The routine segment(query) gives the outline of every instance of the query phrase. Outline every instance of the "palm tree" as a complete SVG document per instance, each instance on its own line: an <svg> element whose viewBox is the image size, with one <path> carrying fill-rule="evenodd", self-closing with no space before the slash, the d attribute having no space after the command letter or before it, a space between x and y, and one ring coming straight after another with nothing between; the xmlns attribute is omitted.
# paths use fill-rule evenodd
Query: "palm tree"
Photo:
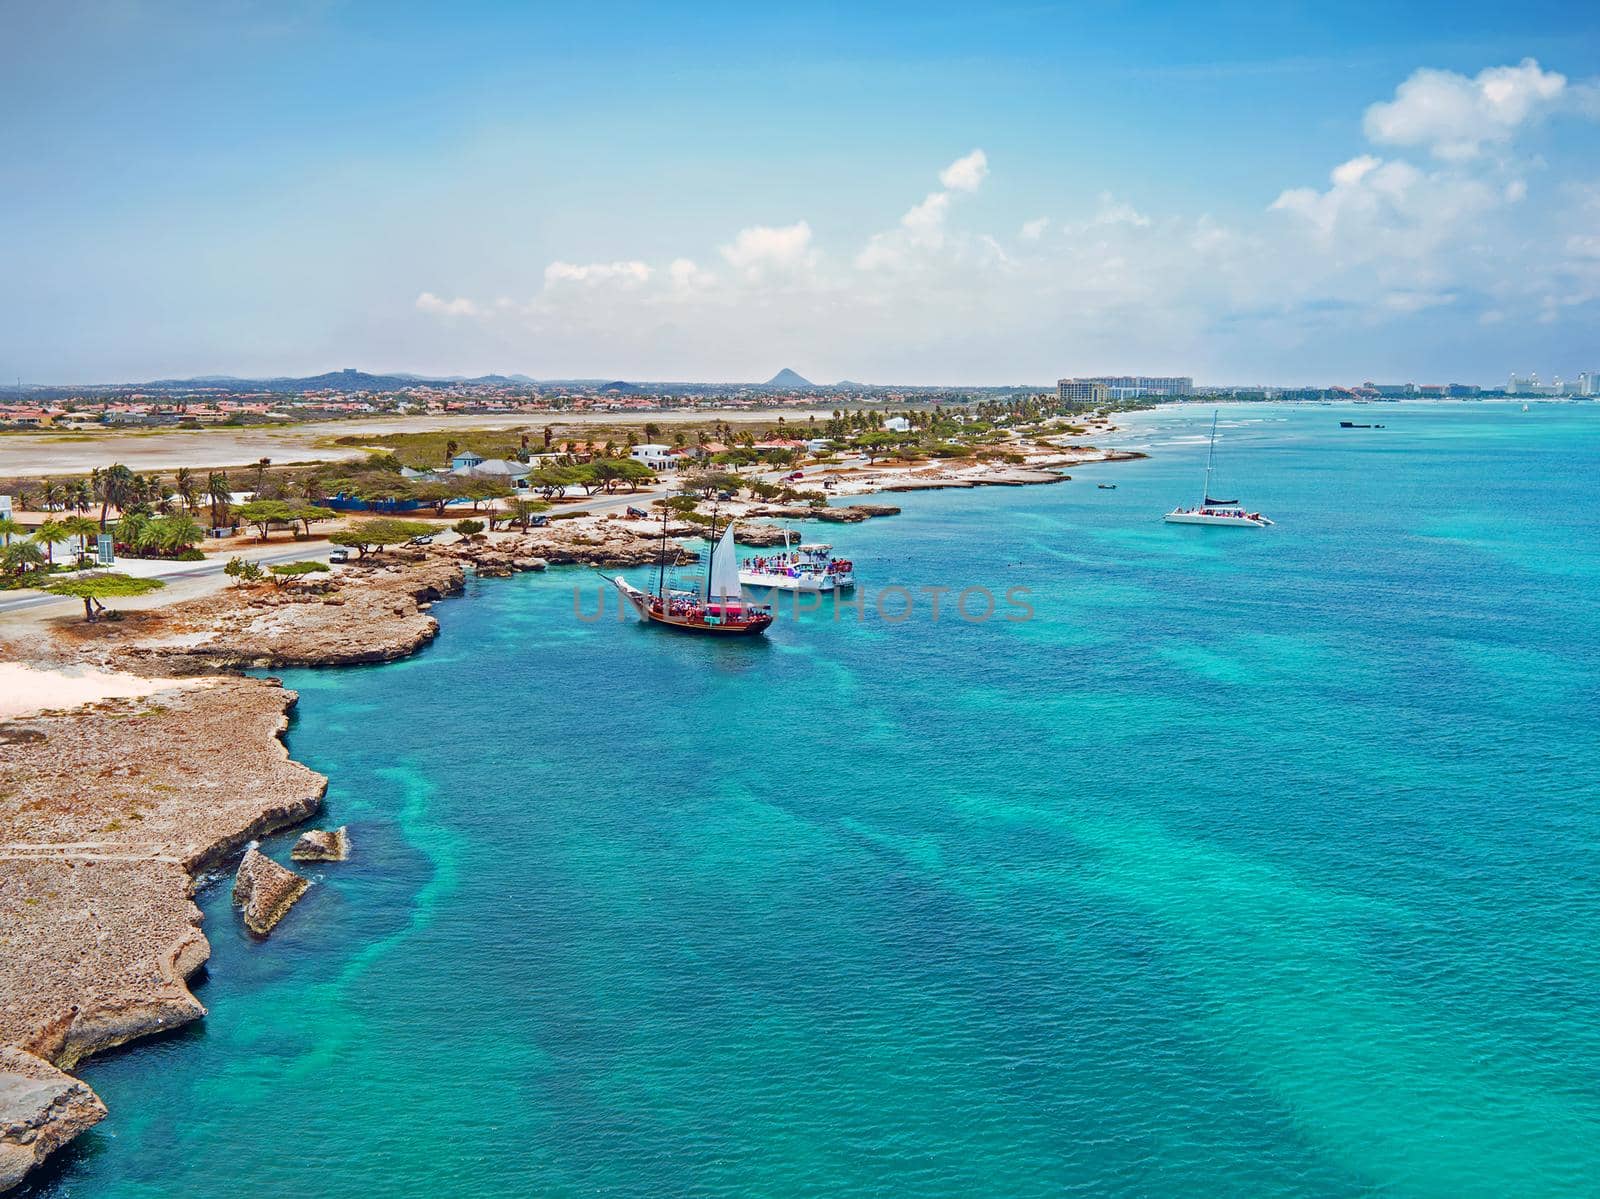
<svg viewBox="0 0 1600 1199"><path fill-rule="evenodd" d="M8 544L0 554L0 567L6 575L17 575L34 570L45 564L45 557L37 544L30 539L20 539L14 543Z"/></svg>
<svg viewBox="0 0 1600 1199"><path fill-rule="evenodd" d="M199 524L186 514L176 514L165 518L157 523L154 532L155 543L162 551L177 554L192 547L204 538L204 531Z"/></svg>
<svg viewBox="0 0 1600 1199"><path fill-rule="evenodd" d="M446 441L445 452L445 457L446 465L450 465L458 452L458 443L452 439Z"/></svg>
<svg viewBox="0 0 1600 1199"><path fill-rule="evenodd" d="M23 534L24 530L22 525L9 516L0 515L0 537L4 537L4 545L9 546L13 536L19 536Z"/></svg>
<svg viewBox="0 0 1600 1199"><path fill-rule="evenodd" d="M262 486L267 468L271 466L271 459L264 456L260 458L256 464L256 486L255 490L259 492Z"/></svg>
<svg viewBox="0 0 1600 1199"><path fill-rule="evenodd" d="M141 552L150 546L153 537L154 523L149 516L142 513L134 512L124 515L117 523L115 534L117 542L127 547L130 551Z"/></svg>
<svg viewBox="0 0 1600 1199"><path fill-rule="evenodd" d="M74 514L63 519L60 524L64 536L78 538L80 543L79 554L80 558L88 553L90 545L94 543L100 531L99 527L95 521L81 514Z"/></svg>
<svg viewBox="0 0 1600 1199"><path fill-rule="evenodd" d="M175 491L189 513L193 513L195 508L198 489L193 473L190 468L178 468L175 479Z"/></svg>
<svg viewBox="0 0 1600 1199"><path fill-rule="evenodd" d="M39 493L42 506L46 512L53 511L62 497L62 490L50 478L45 478L40 484Z"/></svg>
<svg viewBox="0 0 1600 1199"><path fill-rule="evenodd" d="M88 481L83 479L78 479L71 482L67 488L67 497L66 501L73 510L80 513L87 512L91 505L91 491Z"/></svg>
<svg viewBox="0 0 1600 1199"><path fill-rule="evenodd" d="M67 535L61 522L48 518L37 527L32 536L32 540L44 548L48 564L53 568L53 547L55 543L66 540Z"/></svg>
<svg viewBox="0 0 1600 1199"><path fill-rule="evenodd" d="M96 496L101 502L100 525L103 531L106 525L108 508L115 506L120 512L126 509L133 501L131 497L135 478L132 472L123 464L114 464L106 469L93 471L91 475Z"/></svg>
<svg viewBox="0 0 1600 1199"><path fill-rule="evenodd" d="M211 510L212 528L222 527L226 519L231 498L230 484L226 472L216 471L208 473L206 485L206 493L209 498Z"/></svg>

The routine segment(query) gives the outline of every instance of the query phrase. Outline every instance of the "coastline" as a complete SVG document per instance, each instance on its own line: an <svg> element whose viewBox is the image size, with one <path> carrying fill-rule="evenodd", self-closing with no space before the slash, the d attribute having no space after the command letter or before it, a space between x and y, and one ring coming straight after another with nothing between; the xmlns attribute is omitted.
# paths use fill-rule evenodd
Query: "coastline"
<svg viewBox="0 0 1600 1199"><path fill-rule="evenodd" d="M592 513L523 534L505 532L358 559L321 586L300 590L227 589L168 605L127 610L118 621L93 624L57 618L0 641L8 662L75 682L64 703L101 690L85 704L57 709L32 704L0 719L7 754L0 768L0 908L23 917L7 935L0 994L0 1192L18 1184L35 1165L107 1114L95 1092L66 1072L90 1055L197 1020L207 1013L186 983L211 955L193 896L201 878L261 836L300 824L318 812L328 780L291 759L282 738L297 696L275 680L241 676L242 669L375 663L405 658L433 640L440 628L431 603L463 590L466 566L486 578L559 565L639 566L656 561L661 529L655 521ZM837 472L837 499L897 491L1065 482L1064 465L1143 456L1053 446L1018 463L881 467ZM729 516L818 520L818 510L740 502L724 507ZM867 519L899 512L890 505L847 504ZM773 544L774 524L753 524L751 544ZM669 540L678 561L693 561L696 552ZM82 762L98 764L93 787L84 786ZM679 524L674 536L699 535L695 525ZM179 754L151 754L152 747L182 747Z"/></svg>

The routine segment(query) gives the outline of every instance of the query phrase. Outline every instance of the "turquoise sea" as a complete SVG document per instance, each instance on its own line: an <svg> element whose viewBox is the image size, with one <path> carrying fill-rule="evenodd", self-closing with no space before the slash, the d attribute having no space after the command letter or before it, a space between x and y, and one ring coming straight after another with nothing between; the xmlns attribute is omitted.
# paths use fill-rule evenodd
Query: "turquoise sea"
<svg viewBox="0 0 1600 1199"><path fill-rule="evenodd" d="M1223 408L1217 485L1280 522L1265 532L1164 526L1159 513L1198 498L1210 408L1138 413L1116 441L1150 459L1081 469L1062 486L905 495L903 516L830 531L867 583L867 615L783 617L762 644L720 644L574 615L573 588L593 615L595 578L579 570L480 582L437 608L443 634L417 658L383 667L287 673L301 697L290 750L331 779L325 823L350 823L354 860L314 868L315 886L267 942L244 935L223 882L201 895L214 951L199 1025L84 1066L113 1113L33 1185L31 1196L138 1197L199 1193L338 1196L1347 1196L1594 1195L1600 1178L1600 404ZM887 586L1028 589L1033 620L966 622L917 593L910 619L884 620L873 600ZM1340 417L1388 425L1341 432ZM265 847L286 860L291 833Z"/></svg>

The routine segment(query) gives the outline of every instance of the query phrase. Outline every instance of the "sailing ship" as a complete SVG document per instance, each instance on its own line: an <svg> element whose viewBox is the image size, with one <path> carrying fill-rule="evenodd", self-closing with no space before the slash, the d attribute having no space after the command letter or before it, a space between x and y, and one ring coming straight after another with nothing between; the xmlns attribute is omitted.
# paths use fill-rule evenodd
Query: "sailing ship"
<svg viewBox="0 0 1600 1199"><path fill-rule="evenodd" d="M1214 410L1206 470L1202 504L1195 508L1179 508L1165 515L1164 521L1174 523L1259 528L1269 526L1275 523L1256 512L1249 512L1242 508L1236 499L1215 499L1210 494L1213 472L1218 413Z"/></svg>
<svg viewBox="0 0 1600 1199"><path fill-rule="evenodd" d="M738 577L742 585L806 593L829 593L854 588L853 562L833 557L831 545L820 543L801 544L791 548L789 531L785 530L784 553L746 558L740 566Z"/></svg>
<svg viewBox="0 0 1600 1199"><path fill-rule="evenodd" d="M714 512L710 537L711 545L703 589L669 587L667 579L667 509L663 507L662 539L655 591L643 591L619 576L609 579L625 599L633 606L643 620L675 630L721 636L762 634L774 621L770 606L746 603L742 596L734 534L734 522L730 520L719 541L716 535L716 520Z"/></svg>

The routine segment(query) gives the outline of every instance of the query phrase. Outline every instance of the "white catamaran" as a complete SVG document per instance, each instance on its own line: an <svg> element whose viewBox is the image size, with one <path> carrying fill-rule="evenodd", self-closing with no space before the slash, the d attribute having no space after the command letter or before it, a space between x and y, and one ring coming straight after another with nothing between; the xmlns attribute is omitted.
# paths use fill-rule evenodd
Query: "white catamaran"
<svg viewBox="0 0 1600 1199"><path fill-rule="evenodd" d="M798 592L827 593L854 587L853 565L849 560L834 558L829 544L811 543L790 547L791 534L785 529L785 548L783 553L745 558L739 567L739 581L746 586Z"/></svg>
<svg viewBox="0 0 1600 1199"><path fill-rule="evenodd" d="M1247 512L1235 499L1216 499L1210 496L1213 472L1218 413L1214 410L1203 493L1203 503L1197 508L1179 508L1165 515L1164 520L1170 523L1262 528L1275 523L1257 512Z"/></svg>

